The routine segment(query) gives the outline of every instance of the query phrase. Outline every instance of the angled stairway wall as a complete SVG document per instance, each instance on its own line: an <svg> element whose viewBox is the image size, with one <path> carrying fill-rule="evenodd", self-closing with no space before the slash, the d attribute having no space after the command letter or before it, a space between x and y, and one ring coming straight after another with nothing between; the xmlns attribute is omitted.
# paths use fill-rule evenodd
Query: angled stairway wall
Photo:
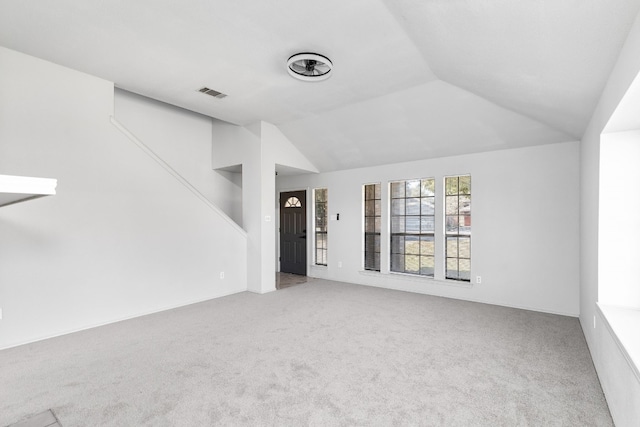
<svg viewBox="0 0 640 427"><path fill-rule="evenodd" d="M208 117L116 88L114 100L114 118L144 143L151 150L170 165L175 171L192 185L210 201L238 224L242 226L242 191L241 174L224 171L213 171L210 159L214 155L218 157L217 153L212 153L213 119Z"/></svg>
<svg viewBox="0 0 640 427"><path fill-rule="evenodd" d="M0 348L7 347L246 290L246 234L223 214L217 213L112 125L114 90L112 83L0 47L0 173L58 178L58 192L56 196L0 209L0 305L3 315L0 325ZM208 197L233 200L234 194L217 194L211 186L203 191ZM206 163L210 168L210 158L201 158Z"/></svg>

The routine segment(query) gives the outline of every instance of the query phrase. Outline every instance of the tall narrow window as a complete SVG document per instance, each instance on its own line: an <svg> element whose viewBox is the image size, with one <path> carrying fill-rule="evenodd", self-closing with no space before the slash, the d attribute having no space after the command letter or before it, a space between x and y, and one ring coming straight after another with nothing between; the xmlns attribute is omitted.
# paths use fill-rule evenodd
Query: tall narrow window
<svg viewBox="0 0 640 427"><path fill-rule="evenodd" d="M365 234L364 266L365 270L380 271L380 241L381 219L381 187L379 182L375 184L368 184L364 186L364 210Z"/></svg>
<svg viewBox="0 0 640 427"><path fill-rule="evenodd" d="M435 192L435 181L432 177L428 179L422 179L392 182L390 198L391 204L391 271L434 277L434 270Z"/></svg>
<svg viewBox="0 0 640 427"><path fill-rule="evenodd" d="M315 265L327 265L327 210L328 206L327 193L327 189L314 189L315 203Z"/></svg>
<svg viewBox="0 0 640 427"><path fill-rule="evenodd" d="M445 177L445 222L446 244L446 278L470 282L471 270L471 175Z"/></svg>

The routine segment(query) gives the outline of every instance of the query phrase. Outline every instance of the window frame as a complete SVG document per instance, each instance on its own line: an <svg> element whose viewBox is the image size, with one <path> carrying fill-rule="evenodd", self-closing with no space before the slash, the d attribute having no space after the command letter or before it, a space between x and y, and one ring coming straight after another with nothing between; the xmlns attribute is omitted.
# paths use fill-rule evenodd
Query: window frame
<svg viewBox="0 0 640 427"><path fill-rule="evenodd" d="M382 217L381 182L363 184L363 270L381 272L381 231Z"/></svg>
<svg viewBox="0 0 640 427"><path fill-rule="evenodd" d="M325 186L324 188L317 188L313 189L314 211L313 210L314 243L314 265L321 266L328 266L328 190ZM319 195L324 191L324 200L319 200ZM322 256L318 257L320 253Z"/></svg>
<svg viewBox="0 0 640 427"><path fill-rule="evenodd" d="M436 215L436 181L435 177L389 181L389 219L390 223L389 236L390 246L388 252L390 256L390 272L431 278L435 278L435 264L436 258L435 245L436 229L435 225ZM411 223L411 230L406 226Z"/></svg>
<svg viewBox="0 0 640 427"><path fill-rule="evenodd" d="M444 276L446 280L453 280L461 282L471 282L472 213L472 183L471 174L445 176L443 182L443 190L444 244ZM468 183L461 185L461 178L468 178ZM454 187L453 180L449 185L449 180L456 179ZM455 269L451 268L455 263ZM464 271L465 275L460 274Z"/></svg>

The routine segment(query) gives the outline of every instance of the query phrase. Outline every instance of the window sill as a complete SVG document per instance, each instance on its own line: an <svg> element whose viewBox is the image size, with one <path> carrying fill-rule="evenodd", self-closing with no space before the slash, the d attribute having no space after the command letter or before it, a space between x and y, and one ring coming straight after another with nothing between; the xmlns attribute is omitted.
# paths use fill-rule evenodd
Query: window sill
<svg viewBox="0 0 640 427"><path fill-rule="evenodd" d="M16 176L4 175L0 175L0 207L5 206L45 196L56 195L55 189L57 185L57 179Z"/></svg>
<svg viewBox="0 0 640 427"><path fill-rule="evenodd" d="M597 303L599 309L606 326L610 331L621 351L627 360L638 380L640 381L640 339L638 339L638 330L640 330L640 310L636 309L610 306Z"/></svg>
<svg viewBox="0 0 640 427"><path fill-rule="evenodd" d="M425 283L455 287L466 288L472 288L473 286L470 282L466 282L451 280L445 280L422 276L394 272L384 273L367 270L358 271L361 275L375 277L391 278L409 282L425 284Z"/></svg>

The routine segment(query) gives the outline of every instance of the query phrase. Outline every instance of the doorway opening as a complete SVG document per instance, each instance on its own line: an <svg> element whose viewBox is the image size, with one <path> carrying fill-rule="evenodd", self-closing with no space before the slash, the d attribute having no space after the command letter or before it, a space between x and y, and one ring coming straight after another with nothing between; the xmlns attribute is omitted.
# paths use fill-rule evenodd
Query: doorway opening
<svg viewBox="0 0 640 427"><path fill-rule="evenodd" d="M280 231L279 235L280 239L280 272L302 276L306 276L307 272L307 230L306 207L306 190L280 192Z"/></svg>
<svg viewBox="0 0 640 427"><path fill-rule="evenodd" d="M289 273L276 272L276 289L278 290L287 288L309 282L314 279L307 276L298 275Z"/></svg>

